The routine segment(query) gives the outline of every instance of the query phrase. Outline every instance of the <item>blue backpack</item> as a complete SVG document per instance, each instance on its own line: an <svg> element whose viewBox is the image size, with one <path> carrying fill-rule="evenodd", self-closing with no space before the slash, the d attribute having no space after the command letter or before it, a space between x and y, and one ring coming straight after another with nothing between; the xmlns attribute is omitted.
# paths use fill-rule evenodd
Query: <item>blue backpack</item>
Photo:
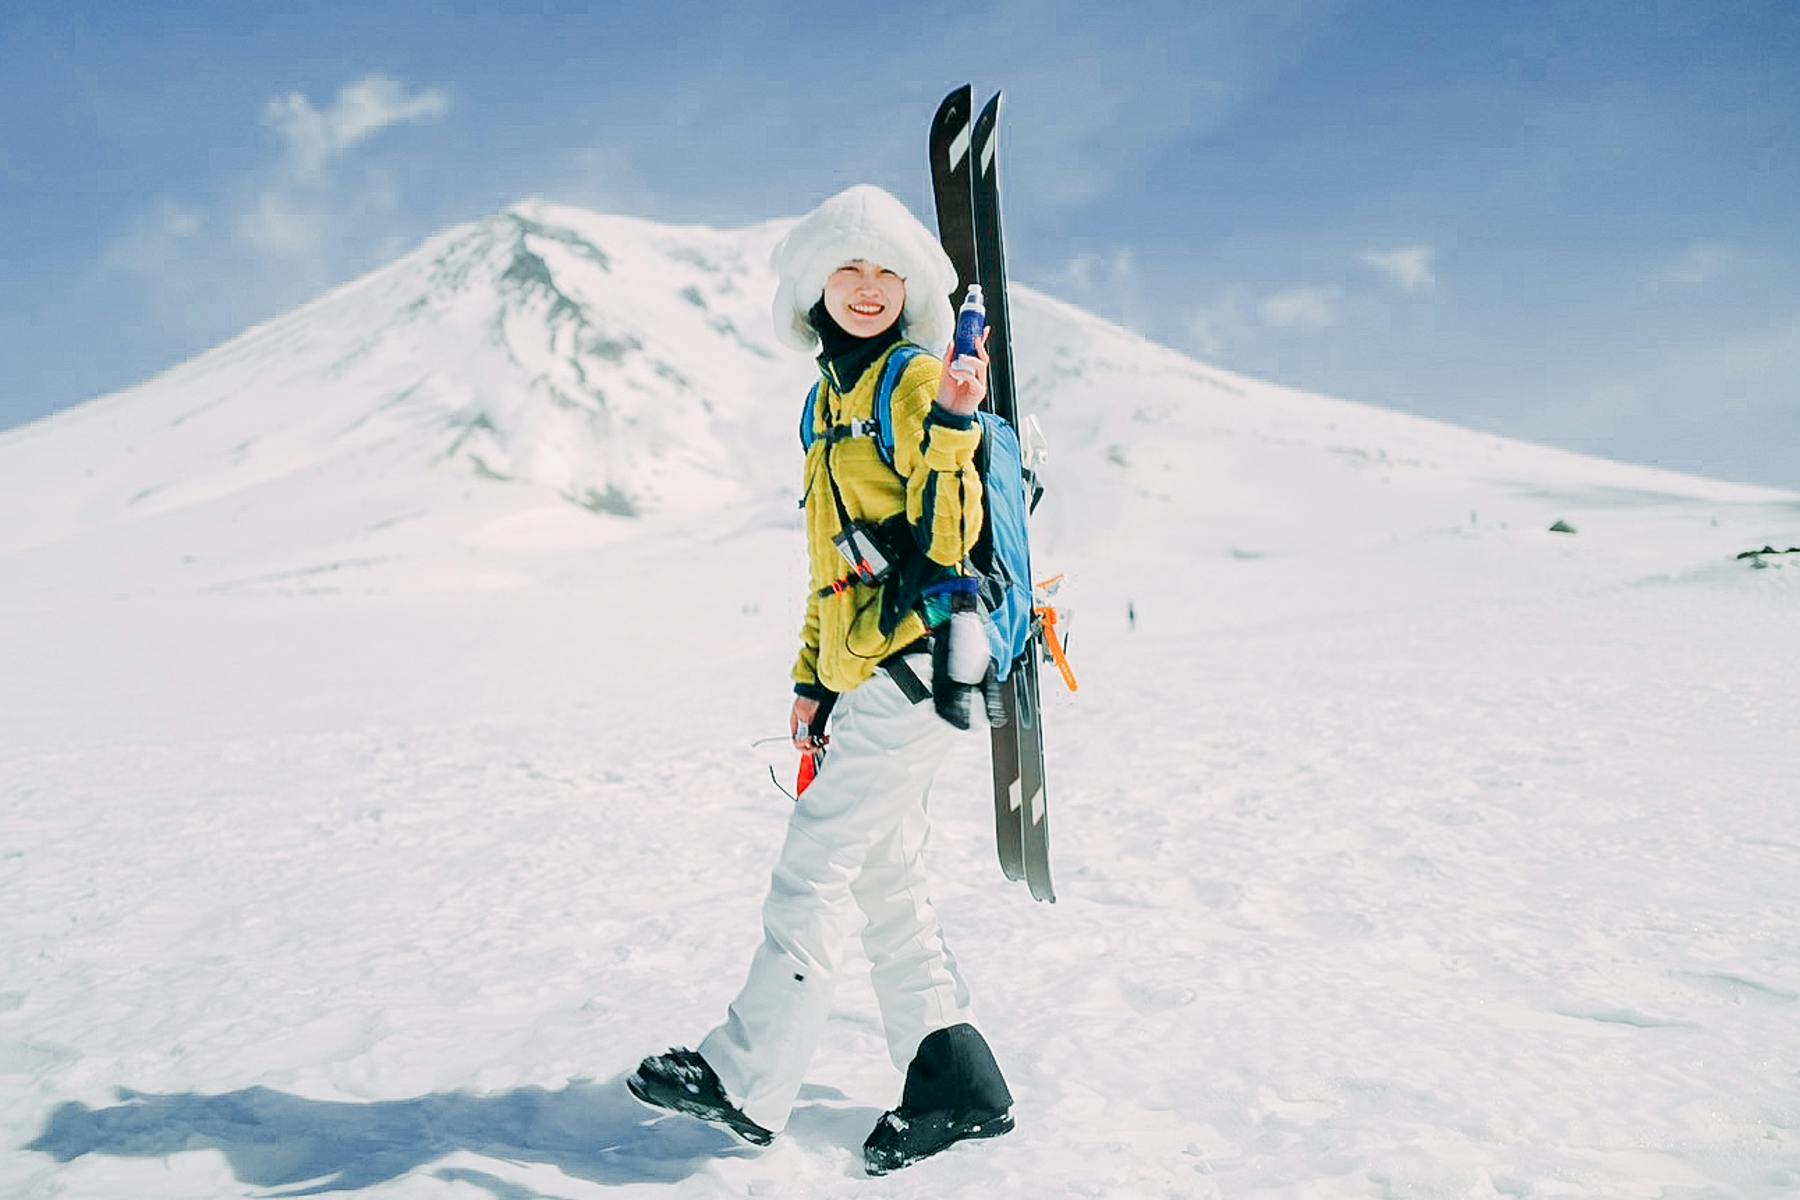
<svg viewBox="0 0 1800 1200"><path fill-rule="evenodd" d="M983 431L976 466L984 486L985 510L982 534L961 577L924 588L923 596L971 590L979 596L997 679L1004 682L1029 645L1035 621L1027 520L1037 487L1023 467L1019 437L1010 421L983 409L976 414ZM870 420L828 429L824 435L831 442L851 437L873 437L883 462L893 469L892 394L908 365L924 348L903 341L889 354L878 382ZM799 423L800 445L808 452L820 435L815 429L821 384L815 383L807 395Z"/></svg>

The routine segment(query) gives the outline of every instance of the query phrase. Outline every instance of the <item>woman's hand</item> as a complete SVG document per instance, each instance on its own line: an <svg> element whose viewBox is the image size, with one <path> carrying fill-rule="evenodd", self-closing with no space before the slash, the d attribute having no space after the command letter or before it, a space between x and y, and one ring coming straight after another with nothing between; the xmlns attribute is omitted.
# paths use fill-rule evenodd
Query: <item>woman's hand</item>
<svg viewBox="0 0 1800 1200"><path fill-rule="evenodd" d="M821 701L801 696L795 699L790 716L790 734L796 749L805 752L815 751L820 748L815 744L811 731L812 722L816 719Z"/></svg>
<svg viewBox="0 0 1800 1200"><path fill-rule="evenodd" d="M962 359L962 365L968 372L952 368L958 362L954 342L946 349L945 368L936 403L948 412L964 417L973 415L987 396L990 361L986 347L990 329L984 329L978 347L977 355Z"/></svg>

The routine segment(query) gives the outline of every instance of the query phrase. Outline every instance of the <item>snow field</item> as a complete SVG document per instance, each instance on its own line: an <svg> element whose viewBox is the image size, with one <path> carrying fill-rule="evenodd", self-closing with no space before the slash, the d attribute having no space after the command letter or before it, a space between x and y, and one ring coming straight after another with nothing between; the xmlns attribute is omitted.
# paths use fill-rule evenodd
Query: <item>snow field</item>
<svg viewBox="0 0 1800 1200"><path fill-rule="evenodd" d="M787 1135L765 1154L630 1100L620 1080L643 1054L700 1038L742 981L787 812L791 754L752 742L784 734L801 590L793 427L809 368L770 349L765 256L781 225L722 234L529 203L434 238L408 257L139 387L0 435L0 1117L0 1195L91 1200L348 1193L378 1197L675 1197L1626 1198L1740 1200L1800 1191L1799 560L1752 571L1736 551L1800 544L1800 497L1593 460L1259 383L1200 365L1025 288L1015 296L1021 391L1051 440L1050 492L1033 525L1039 569L1069 571L1078 698L1047 688L1056 906L1036 905L996 869L984 738L957 749L934 791L933 895L1018 1101L1019 1130L875 1181L862 1178L857 1147L897 1091L854 938L836 1012Z"/></svg>
<svg viewBox="0 0 1800 1200"><path fill-rule="evenodd" d="M704 1033L740 982L786 807L749 742L783 731L786 605L718 621L718 596L686 587L679 558L615 586L442 601L279 592L103 603L7 621L7 710L39 713L3 750L7 935L4 1110L14 1146L44 1138L52 1152L11 1155L0 1189L30 1196L225 1196L312 1183L385 1195L1000 1195L1305 1197L1778 1195L1800 1179L1796 1113L1800 842L1794 838L1790 737L1800 715L1792 679L1800 574L1724 567L1532 600L1446 602L1238 630L1085 612L1075 646L1085 690L1051 703L1056 906L1038 905L997 875L980 737L956 752L935 794L934 893L1019 1102L1020 1130L877 1182L860 1179L854 1149L897 1088L864 980L848 981L789 1138L757 1156L700 1126L635 1107L619 1080L642 1053ZM133 661L135 688L42 695L35 686L78 648L96 661ZM646 612L646 593L686 641L595 614ZM754 546L741 577L775 584L787 564ZM247 662L257 687L214 691Z"/></svg>

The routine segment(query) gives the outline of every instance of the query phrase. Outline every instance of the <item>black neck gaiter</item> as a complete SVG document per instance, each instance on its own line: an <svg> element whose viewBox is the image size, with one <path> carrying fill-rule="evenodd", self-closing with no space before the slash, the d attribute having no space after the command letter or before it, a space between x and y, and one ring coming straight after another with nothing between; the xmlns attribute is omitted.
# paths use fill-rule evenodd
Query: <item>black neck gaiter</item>
<svg viewBox="0 0 1800 1200"><path fill-rule="evenodd" d="M884 332L868 338L858 337L844 330L828 312L822 298L809 312L808 316L822 343L817 359L840 396L853 389L866 371L888 348L903 340L900 318Z"/></svg>

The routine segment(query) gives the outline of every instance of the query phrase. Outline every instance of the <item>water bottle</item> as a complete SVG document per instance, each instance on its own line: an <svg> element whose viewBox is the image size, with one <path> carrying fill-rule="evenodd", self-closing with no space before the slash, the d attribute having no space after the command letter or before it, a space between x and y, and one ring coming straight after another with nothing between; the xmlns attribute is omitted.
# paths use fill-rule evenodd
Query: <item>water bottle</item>
<svg viewBox="0 0 1800 1200"><path fill-rule="evenodd" d="M961 376L972 377L974 373L974 362L978 359L982 334L986 326L986 316L981 284L969 284L965 299L958 312L955 330L955 357L950 369Z"/></svg>
<svg viewBox="0 0 1800 1200"><path fill-rule="evenodd" d="M950 677L961 684L972 686L982 683L990 662L990 648L986 632L977 609L976 597L972 592L964 591L953 596L953 613L945 633L950 641L948 664Z"/></svg>

